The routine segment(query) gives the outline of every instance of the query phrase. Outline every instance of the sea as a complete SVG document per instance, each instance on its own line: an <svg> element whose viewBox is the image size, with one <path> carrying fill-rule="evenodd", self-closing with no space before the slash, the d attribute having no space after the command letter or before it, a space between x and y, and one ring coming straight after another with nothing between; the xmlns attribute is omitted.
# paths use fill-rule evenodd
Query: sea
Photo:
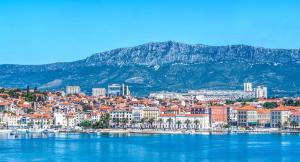
<svg viewBox="0 0 300 162"><path fill-rule="evenodd" d="M67 161L74 162L78 161L87 162L181 162L225 162L229 161L236 162L300 162L300 135L296 134L282 135L284 134L249 134L203 135L163 135L159 134L155 135L127 134L108 134L66 133L50 134L38 133L36 134L24 134L17 136L9 134L0 134L0 161L16 162L29 161L59 161L63 162Z"/></svg>

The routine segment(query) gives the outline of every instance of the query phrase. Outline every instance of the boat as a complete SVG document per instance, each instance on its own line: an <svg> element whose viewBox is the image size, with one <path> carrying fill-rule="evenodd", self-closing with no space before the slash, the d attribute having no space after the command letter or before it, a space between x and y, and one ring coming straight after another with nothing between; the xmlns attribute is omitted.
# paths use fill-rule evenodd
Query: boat
<svg viewBox="0 0 300 162"><path fill-rule="evenodd" d="M9 133L13 131L14 130L4 129L0 129L0 133Z"/></svg>
<svg viewBox="0 0 300 162"><path fill-rule="evenodd" d="M31 133L41 133L45 131L45 129L28 129L28 132Z"/></svg>

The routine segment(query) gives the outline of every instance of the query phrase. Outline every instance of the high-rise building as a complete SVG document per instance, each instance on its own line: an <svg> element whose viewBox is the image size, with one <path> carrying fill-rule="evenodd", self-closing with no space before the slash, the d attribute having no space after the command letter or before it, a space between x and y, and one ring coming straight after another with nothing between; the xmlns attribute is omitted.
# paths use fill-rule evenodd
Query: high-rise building
<svg viewBox="0 0 300 162"><path fill-rule="evenodd" d="M66 94L72 94L70 95L75 94L79 94L80 92L80 87L78 86L67 86L66 89Z"/></svg>
<svg viewBox="0 0 300 162"><path fill-rule="evenodd" d="M263 86L258 86L256 89L256 97L259 98L267 98L267 87Z"/></svg>
<svg viewBox="0 0 300 162"><path fill-rule="evenodd" d="M106 89L104 88L93 88L92 91L92 95L95 96L106 96Z"/></svg>
<svg viewBox="0 0 300 162"><path fill-rule="evenodd" d="M119 84L110 84L112 85L108 85L108 87L107 92L108 96L121 96L122 92L122 86Z"/></svg>
<svg viewBox="0 0 300 162"><path fill-rule="evenodd" d="M129 87L124 85L125 84L119 85L121 84L112 84L108 86L107 93L108 96L126 96L130 95Z"/></svg>
<svg viewBox="0 0 300 162"><path fill-rule="evenodd" d="M244 85L244 91L247 92L252 92L253 91L252 84L251 82L245 82Z"/></svg>

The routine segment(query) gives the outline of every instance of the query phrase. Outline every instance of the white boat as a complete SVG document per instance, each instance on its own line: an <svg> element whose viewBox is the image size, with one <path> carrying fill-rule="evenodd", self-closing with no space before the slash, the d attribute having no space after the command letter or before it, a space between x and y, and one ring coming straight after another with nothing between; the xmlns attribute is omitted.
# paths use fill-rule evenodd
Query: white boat
<svg viewBox="0 0 300 162"><path fill-rule="evenodd" d="M0 133L10 133L14 130L5 129L0 129Z"/></svg>
<svg viewBox="0 0 300 162"><path fill-rule="evenodd" d="M53 129L48 129L43 132L52 133L59 133L59 130Z"/></svg>
<svg viewBox="0 0 300 162"><path fill-rule="evenodd" d="M28 129L17 129L16 131L20 133L27 133L28 131Z"/></svg>
<svg viewBox="0 0 300 162"><path fill-rule="evenodd" d="M45 129L28 129L28 132L31 133L41 133L45 131Z"/></svg>

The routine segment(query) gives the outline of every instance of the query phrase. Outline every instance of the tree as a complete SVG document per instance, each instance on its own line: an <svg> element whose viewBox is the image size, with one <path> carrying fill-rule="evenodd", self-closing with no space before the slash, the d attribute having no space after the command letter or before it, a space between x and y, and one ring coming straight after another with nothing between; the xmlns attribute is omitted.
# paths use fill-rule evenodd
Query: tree
<svg viewBox="0 0 300 162"><path fill-rule="evenodd" d="M190 126L191 122L189 119L187 119L183 122L186 124L186 128L189 129L189 124Z"/></svg>
<svg viewBox="0 0 300 162"><path fill-rule="evenodd" d="M80 123L81 128L82 127L85 128L89 128L93 125L92 124L90 121L86 120Z"/></svg>
<svg viewBox="0 0 300 162"><path fill-rule="evenodd" d="M180 129L180 127L182 123L179 119L177 122L176 120L177 129Z"/></svg>
<svg viewBox="0 0 300 162"><path fill-rule="evenodd" d="M264 107L268 109L272 109L278 107L278 104L275 102L266 102L263 104L263 108Z"/></svg>
<svg viewBox="0 0 300 162"><path fill-rule="evenodd" d="M151 128L153 128L153 124L155 120L154 118L150 118L148 121L148 123L149 123Z"/></svg>
<svg viewBox="0 0 300 162"><path fill-rule="evenodd" d="M160 118L159 117L158 122L161 130L161 126L163 122L163 120L164 119Z"/></svg>
<svg viewBox="0 0 300 162"><path fill-rule="evenodd" d="M123 125L123 128L126 128L126 124L128 123L128 118L122 118L121 121Z"/></svg>
<svg viewBox="0 0 300 162"><path fill-rule="evenodd" d="M280 130L281 129L282 125L280 121L279 123L278 121L277 126Z"/></svg>
<svg viewBox="0 0 300 162"><path fill-rule="evenodd" d="M230 129L231 125L230 124L226 124L224 127L224 128L229 129Z"/></svg>
<svg viewBox="0 0 300 162"><path fill-rule="evenodd" d="M226 105L230 105L235 103L235 101L230 100L226 100L225 103Z"/></svg>
<svg viewBox="0 0 300 162"><path fill-rule="evenodd" d="M107 112L106 114L103 114L100 119L100 120L103 124L104 129L105 128L109 128L109 123L111 119L110 120L110 116Z"/></svg>
<svg viewBox="0 0 300 162"><path fill-rule="evenodd" d="M28 108L27 110L27 114L29 114L33 112L33 109L32 108Z"/></svg>
<svg viewBox="0 0 300 162"><path fill-rule="evenodd" d="M118 126L116 127L119 127L120 119L118 118L114 118L113 121L114 124Z"/></svg>
<svg viewBox="0 0 300 162"><path fill-rule="evenodd" d="M141 129L145 128L144 127L144 123L146 122L146 118L142 118L140 122L141 124Z"/></svg>
<svg viewBox="0 0 300 162"><path fill-rule="evenodd" d="M173 121L172 118L168 118L167 121L169 125L169 129L171 129L171 125Z"/></svg>
<svg viewBox="0 0 300 162"><path fill-rule="evenodd" d="M291 121L290 126L291 124L291 127L295 129L295 128L299 126L299 123L295 121Z"/></svg>
<svg viewBox="0 0 300 162"><path fill-rule="evenodd" d="M195 121L194 119L195 129L198 129L198 126L200 122L197 118Z"/></svg>
<svg viewBox="0 0 300 162"><path fill-rule="evenodd" d="M131 122L131 125L134 129L135 127L135 123L136 125L137 121L133 119Z"/></svg>
<svg viewBox="0 0 300 162"><path fill-rule="evenodd" d="M104 125L103 124L101 121L99 121L95 122L92 126L94 129L98 129L103 128Z"/></svg>

